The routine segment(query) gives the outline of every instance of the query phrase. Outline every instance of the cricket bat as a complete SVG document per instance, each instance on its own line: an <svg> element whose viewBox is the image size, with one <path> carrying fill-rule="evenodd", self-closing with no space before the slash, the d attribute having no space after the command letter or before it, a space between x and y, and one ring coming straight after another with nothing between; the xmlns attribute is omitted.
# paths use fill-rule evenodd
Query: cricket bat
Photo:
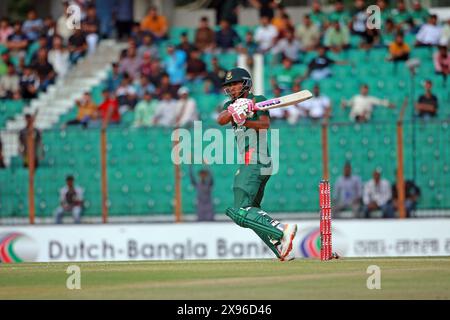
<svg viewBox="0 0 450 320"><path fill-rule="evenodd" d="M266 110L283 107L296 104L304 101L309 99L313 97L312 93L308 90L303 90L298 92L280 97L267 100L261 102L255 103L256 110Z"/></svg>

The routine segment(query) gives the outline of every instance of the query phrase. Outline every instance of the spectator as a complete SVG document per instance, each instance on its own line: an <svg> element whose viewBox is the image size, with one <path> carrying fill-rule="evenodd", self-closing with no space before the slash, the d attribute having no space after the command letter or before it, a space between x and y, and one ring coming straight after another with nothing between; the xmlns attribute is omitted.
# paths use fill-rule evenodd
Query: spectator
<svg viewBox="0 0 450 320"><path fill-rule="evenodd" d="M397 29L392 19L388 18L385 23L382 27L381 37L382 39L382 45L387 46L389 46L390 43L395 40L396 35L401 31Z"/></svg>
<svg viewBox="0 0 450 320"><path fill-rule="evenodd" d="M123 75L120 71L119 68L119 64L117 63L112 63L112 70L108 77L106 86L108 91L113 92L115 92L118 87L122 81Z"/></svg>
<svg viewBox="0 0 450 320"><path fill-rule="evenodd" d="M226 70L222 67L219 64L217 57L214 56L211 60L212 70L208 72L207 76L205 80L205 92L208 93L210 92L218 94L222 91L222 87L223 79L225 78Z"/></svg>
<svg viewBox="0 0 450 320"><path fill-rule="evenodd" d="M271 21L274 17L274 9L281 6L281 4L278 4L278 2L274 0L249 0L250 5L259 10L259 17L267 16Z"/></svg>
<svg viewBox="0 0 450 320"><path fill-rule="evenodd" d="M2 169L6 167L4 162L3 151L3 147L1 137L0 138L0 169Z"/></svg>
<svg viewBox="0 0 450 320"><path fill-rule="evenodd" d="M59 77L64 78L67 73L70 67L69 52L63 45L63 38L57 35L53 39L53 48L49 51L48 56L48 62L53 66L54 70Z"/></svg>
<svg viewBox="0 0 450 320"><path fill-rule="evenodd" d="M188 35L186 32L183 32L180 37L180 42L178 46L177 47L178 50L181 50L185 52L187 57L189 57L191 52L197 49L189 40Z"/></svg>
<svg viewBox="0 0 450 320"><path fill-rule="evenodd" d="M442 75L444 80L444 86L446 83L447 77L450 73L450 55L448 51L446 46L439 46L439 51L434 53L433 58L434 65L436 73Z"/></svg>
<svg viewBox="0 0 450 320"><path fill-rule="evenodd" d="M133 110L135 105L137 101L137 93L135 88L132 84L132 79L126 73L123 78L121 83L117 89L115 93L119 106L119 110L121 114L122 114L128 110Z"/></svg>
<svg viewBox="0 0 450 320"><path fill-rule="evenodd" d="M133 22L130 35L128 39L129 44L133 43L136 48L140 46L141 46L144 35L149 35L152 39L153 40L153 37L151 33L147 31L143 31L139 22Z"/></svg>
<svg viewBox="0 0 450 320"><path fill-rule="evenodd" d="M310 99L301 103L300 105L304 110L307 116L311 119L316 121L323 119L328 119L331 115L331 101L329 97L321 94L319 85L315 83L313 90L313 97Z"/></svg>
<svg viewBox="0 0 450 320"><path fill-rule="evenodd" d="M88 46L87 53L90 54L95 52L99 39L100 25L100 21L97 17L96 9L94 5L90 5L87 10L86 18L82 22L82 26L84 33L86 36L87 48Z"/></svg>
<svg viewBox="0 0 450 320"><path fill-rule="evenodd" d="M332 21L330 26L325 33L323 42L326 47L334 52L340 52L345 49L348 49L350 45L350 34L347 26L339 24L339 21Z"/></svg>
<svg viewBox="0 0 450 320"><path fill-rule="evenodd" d="M278 33L277 28L270 23L269 17L264 16L260 18L260 25L256 28L254 36L255 41L258 45L258 52L264 53L271 49L274 45L276 37L277 39Z"/></svg>
<svg viewBox="0 0 450 320"><path fill-rule="evenodd" d="M294 84L300 82L298 70L294 69L292 61L288 58L286 56L283 60L283 66L280 70L275 71L271 78L271 82L272 88L279 87L282 91L282 95L287 94L291 89Z"/></svg>
<svg viewBox="0 0 450 320"><path fill-rule="evenodd" d="M178 91L178 95L179 99L176 103L175 108L175 118L174 125L178 127L190 126L195 120L198 120L198 116L196 102L193 98L189 97L189 90L185 87L181 87Z"/></svg>
<svg viewBox="0 0 450 320"><path fill-rule="evenodd" d="M436 96L432 94L432 84L431 80L425 80L425 94L421 95L418 100L416 104L416 110L418 117L422 118L427 119L431 117L435 117L437 115L438 105L438 100Z"/></svg>
<svg viewBox="0 0 450 320"><path fill-rule="evenodd" d="M354 7L352 11L352 19L350 25L350 30L352 34L358 35L362 37L366 34L366 26L368 15L366 11L365 1L363 0L355 0L354 3Z"/></svg>
<svg viewBox="0 0 450 320"><path fill-rule="evenodd" d="M82 30L80 29L75 29L74 33L70 36L68 41L69 57L70 61L72 64L76 64L78 60L84 56L86 54L87 50L87 46L86 37Z"/></svg>
<svg viewBox="0 0 450 320"><path fill-rule="evenodd" d="M154 121L154 117L157 106L157 102L152 97L151 93L144 90L143 99L138 102L135 108L134 115L135 113L133 126L136 127L148 126L152 126Z"/></svg>
<svg viewBox="0 0 450 320"><path fill-rule="evenodd" d="M374 28L367 28L361 40L360 47L364 50L369 50L373 48L375 45L375 47L382 46L381 41L380 33L378 29Z"/></svg>
<svg viewBox="0 0 450 320"><path fill-rule="evenodd" d="M301 46L298 40L296 40L294 36L294 32L290 31L286 31L286 37L279 40L276 44L272 49L272 53L275 55L281 54L282 58L285 57L289 58L293 63L300 63L300 54Z"/></svg>
<svg viewBox="0 0 450 320"><path fill-rule="evenodd" d="M214 221L214 212L212 198L213 179L211 173L208 169L203 169L198 172L198 180L196 180L193 173L192 164L189 167L190 179L192 184L197 191L197 221Z"/></svg>
<svg viewBox="0 0 450 320"><path fill-rule="evenodd" d="M36 60L33 64L32 67L36 72L39 78L39 84L40 82L39 91L46 91L49 85L54 83L56 75L52 65L48 61L48 56L47 49L42 48L38 50L37 62Z"/></svg>
<svg viewBox="0 0 450 320"><path fill-rule="evenodd" d="M319 43L320 37L320 31L318 25L314 24L310 16L311 15L306 14L303 19L303 23L297 26L295 33L296 36L299 40L302 47L302 50L307 51L311 51L315 50Z"/></svg>
<svg viewBox="0 0 450 320"><path fill-rule="evenodd" d="M74 177L70 175L66 177L66 185L60 189L60 205L55 211L55 220L56 224L61 224L65 213L71 213L76 224L81 223L81 217L83 209L84 202L83 198L84 190L80 187L74 185Z"/></svg>
<svg viewBox="0 0 450 320"><path fill-rule="evenodd" d="M257 43L254 40L253 34L251 31L247 31L245 35L245 38L244 43L239 44L237 49L241 54L245 54L249 56L253 56L257 51L258 47Z"/></svg>
<svg viewBox="0 0 450 320"><path fill-rule="evenodd" d="M314 81L319 81L332 75L331 66L333 64L347 64L347 61L340 61L331 59L327 55L327 49L323 46L319 46L317 52L318 50L318 56L317 56L309 62L308 67L306 74L302 77L302 81L303 80L310 76Z"/></svg>
<svg viewBox="0 0 450 320"><path fill-rule="evenodd" d="M116 124L119 123L121 119L119 109L119 104L117 99L114 94L105 89L102 93L104 101L98 106L96 119L102 120L103 127L106 127L110 123Z"/></svg>
<svg viewBox="0 0 450 320"><path fill-rule="evenodd" d="M304 110L301 106L301 104L293 105L283 108L279 108L271 109L270 112L271 119L286 119L289 124L294 124L298 122L299 118L307 116L305 115ZM281 89L277 86L272 88L273 93L272 97L279 97L283 95ZM296 92L301 91L300 84L296 83L292 88L292 92Z"/></svg>
<svg viewBox="0 0 450 320"><path fill-rule="evenodd" d="M49 40L47 41L51 41L56 34L57 34L56 29L56 21L50 16L49 16L44 19L44 26L43 30L41 34L45 36Z"/></svg>
<svg viewBox="0 0 450 320"><path fill-rule="evenodd" d="M41 35L38 39L38 40L29 45L28 49L27 50L27 56L31 56L30 62L32 63L36 62L36 61L38 57L38 52L41 48L49 50L51 47L49 44L47 37L45 35Z"/></svg>
<svg viewBox="0 0 450 320"><path fill-rule="evenodd" d="M39 78L36 74L34 70L29 66L25 66L22 74L20 78L19 84L21 92L21 96L25 99L32 99L36 97L37 97L38 90L40 86Z"/></svg>
<svg viewBox="0 0 450 320"><path fill-rule="evenodd" d="M376 4L378 7L380 11L381 20L381 24L382 26L386 23L388 19L392 21L392 24L395 25L391 17L390 11L388 8L388 6L385 0L377 0Z"/></svg>
<svg viewBox="0 0 450 320"><path fill-rule="evenodd" d="M433 46L438 45L442 34L442 27L437 24L437 15L430 15L429 19L427 24L423 25L418 32L416 36L416 46Z"/></svg>
<svg viewBox="0 0 450 320"><path fill-rule="evenodd" d="M78 98L75 103L78 109L78 113L76 119L66 122L66 125L82 125L84 129L88 126L89 122L95 120L97 115L97 106L92 100L91 94L89 92L85 92L82 99L78 100Z"/></svg>
<svg viewBox="0 0 450 320"><path fill-rule="evenodd" d="M115 1L115 5L113 11L113 16L116 23L117 33L119 39L123 39L125 37L129 37L133 23L133 0L121 0L119 1Z"/></svg>
<svg viewBox="0 0 450 320"><path fill-rule="evenodd" d="M63 14L57 19L56 26L56 33L63 38L64 45L65 44L67 44L69 39L73 34L76 27L76 25L72 25L72 29L68 27L68 22L71 22L69 21L75 22L74 20L70 18L71 16L71 11L68 10L69 6L69 1L64 1L63 4L64 8L63 10Z"/></svg>
<svg viewBox="0 0 450 320"><path fill-rule="evenodd" d="M234 50L237 45L239 44L240 40L240 38L236 31L231 27L229 22L226 20L222 20L220 23L220 28L215 34L216 47L221 51L225 51Z"/></svg>
<svg viewBox="0 0 450 320"><path fill-rule="evenodd" d="M221 24L223 20L227 21L229 25L236 25L238 22L238 12L239 0L230 0L226 1L220 0L215 0L213 6L215 7L216 11L216 24Z"/></svg>
<svg viewBox="0 0 450 320"><path fill-rule="evenodd" d="M155 86L149 81L147 76L144 75L146 74L141 74L140 78L136 80L134 86L137 97L137 99L142 99L145 93L145 92L149 92L150 94L154 94L156 90Z"/></svg>
<svg viewBox="0 0 450 320"><path fill-rule="evenodd" d="M184 51L176 49L172 44L167 47L167 54L165 58L164 63L166 71L169 75L170 79L170 83L174 85L180 85L185 82L186 68L186 58L187 60L186 54Z"/></svg>
<svg viewBox="0 0 450 320"><path fill-rule="evenodd" d="M309 15L311 19L312 22L317 26L322 28L326 26L327 22L327 14L322 11L322 9L321 4L319 0L314 0L312 3L311 8L312 6L311 12Z"/></svg>
<svg viewBox="0 0 450 320"><path fill-rule="evenodd" d="M394 209L392 205L392 191L390 183L385 179L381 179L381 170L375 170L373 173L373 179L365 183L363 193L363 203L364 205L363 210L365 218L370 218L370 213L376 210L381 210L384 218L394 218Z"/></svg>
<svg viewBox="0 0 450 320"><path fill-rule="evenodd" d="M137 55L141 58L143 57L145 53L148 53L152 59L159 59L159 55L158 48L153 42L152 36L149 34L144 34L144 35L142 39L142 43L137 50Z"/></svg>
<svg viewBox="0 0 450 320"><path fill-rule="evenodd" d="M196 31L195 34L195 41L194 41L197 47L203 52L211 52L214 50L215 44L215 34L211 27L209 25L209 21L208 17L204 16L200 19L200 21L199 26Z"/></svg>
<svg viewBox="0 0 450 320"><path fill-rule="evenodd" d="M151 67L148 75L147 76L151 84L152 84L156 87L155 88L160 84L162 77L163 74L165 73L162 68L159 60L155 60L153 61L152 62Z"/></svg>
<svg viewBox="0 0 450 320"><path fill-rule="evenodd" d="M30 9L27 14L27 18L24 22L22 26L22 30L25 35L27 36L28 40L33 41L37 40L44 28L44 25L42 19L38 18L35 9Z"/></svg>
<svg viewBox="0 0 450 320"><path fill-rule="evenodd" d="M328 21L333 21L338 23L342 26L346 26L350 24L351 18L349 13L345 8L344 4L342 0L336 0L334 3L334 9L328 16Z"/></svg>
<svg viewBox="0 0 450 320"><path fill-rule="evenodd" d="M14 25L13 33L9 35L8 40L6 44L6 46L10 52L10 55L17 58L21 58L25 57L27 46L28 48L29 41L28 37L22 32L22 24L19 22L15 22Z"/></svg>
<svg viewBox="0 0 450 320"><path fill-rule="evenodd" d="M191 81L202 80L206 77L207 73L207 70L206 65L201 58L201 53L197 48L190 53L189 58L187 61L186 74L186 76L187 80Z"/></svg>
<svg viewBox="0 0 450 320"><path fill-rule="evenodd" d="M143 31L146 31L151 33L153 37L156 41L167 39L168 25L166 17L158 14L157 8L155 6L151 6L148 11L147 14L141 22L141 27Z"/></svg>
<svg viewBox="0 0 450 320"><path fill-rule="evenodd" d="M8 18L1 18L0 23L0 44L6 45L8 38L14 31L13 27L10 24Z"/></svg>
<svg viewBox="0 0 450 320"><path fill-rule="evenodd" d="M289 18L289 16L286 9L284 5L281 4L277 6L277 12L275 16L271 18L270 16L269 18L269 22L274 26L275 26L279 34L280 33L286 29L286 23L290 23ZM264 16L259 16L260 20Z"/></svg>
<svg viewBox="0 0 450 320"><path fill-rule="evenodd" d="M164 94L167 93L173 98L177 96L177 92L180 86L178 85L171 84L169 76L166 72L161 75L160 81L156 87L156 92L155 92L158 99L163 99Z"/></svg>
<svg viewBox="0 0 450 320"><path fill-rule="evenodd" d="M121 59L119 63L119 72L123 74L127 73L132 79L136 78L140 73L140 70L142 61L137 54L136 49L137 48L133 46L129 46L127 50L126 56Z"/></svg>
<svg viewBox="0 0 450 320"><path fill-rule="evenodd" d="M15 68L13 64L8 62L7 64L8 70L6 75L0 76L0 99L12 99L15 93L19 92L19 85L20 79L16 72Z"/></svg>
<svg viewBox="0 0 450 320"><path fill-rule="evenodd" d="M277 28L278 33L275 42L283 38L285 38L287 33L290 32L295 33L295 29L294 25L291 20L289 14L286 13L282 14L280 23L279 23L277 27L273 21L271 25L275 25Z"/></svg>
<svg viewBox="0 0 450 320"><path fill-rule="evenodd" d="M428 10L427 9L422 7L421 2L418 0L414 0L413 3L413 9L410 13L411 18L414 26L413 32L415 33L419 30L421 26L427 22L429 15L430 15Z"/></svg>
<svg viewBox="0 0 450 320"><path fill-rule="evenodd" d="M19 135L19 152L22 156L23 160L23 166L28 168L29 162L28 147L29 137L30 133L34 142L34 167L37 168L39 164L39 159L42 158L42 150L43 152L41 141L41 132L33 126L34 122L34 117L30 114L25 114L26 127L20 130Z"/></svg>
<svg viewBox="0 0 450 320"><path fill-rule="evenodd" d="M170 92L166 91L162 93L162 98L159 102L154 117L154 125L168 127L173 127L175 124L176 115L174 111L175 111L176 102Z"/></svg>
<svg viewBox="0 0 450 320"><path fill-rule="evenodd" d="M392 108L396 107L386 99L381 99L368 95L369 91L369 88L367 84L363 84L360 88L360 94L354 96L348 101L342 101L341 105L344 108L349 106L351 107L350 116L351 121L361 122L360 123L369 121L371 117L374 105L379 105Z"/></svg>
<svg viewBox="0 0 450 320"><path fill-rule="evenodd" d="M389 61L393 61L396 62L401 61L405 61L409 59L410 48L409 47L404 41L403 35L402 33L398 33L395 38L395 41L390 44L389 47L389 51L390 55L388 58Z"/></svg>
<svg viewBox="0 0 450 320"><path fill-rule="evenodd" d="M416 209L418 201L421 195L421 191L419 187L411 180L404 180L404 194L405 200L404 204L406 213L406 217L409 218L413 217L413 213ZM397 186L395 182L392 186L392 193L393 205L394 209L398 211L399 208Z"/></svg>
<svg viewBox="0 0 450 320"><path fill-rule="evenodd" d="M356 175L352 175L352 170L351 165L348 161L344 167L343 175L338 178L334 188L333 201L334 204L333 209L333 213L336 217L340 217L340 213L345 210L351 210L356 218L360 216L362 200L362 182L360 177Z"/></svg>
<svg viewBox="0 0 450 320"><path fill-rule="evenodd" d="M393 8L390 15L394 22L401 30L408 31L408 24L412 24L412 18L410 13L407 9L404 0L398 0L397 3L397 8Z"/></svg>

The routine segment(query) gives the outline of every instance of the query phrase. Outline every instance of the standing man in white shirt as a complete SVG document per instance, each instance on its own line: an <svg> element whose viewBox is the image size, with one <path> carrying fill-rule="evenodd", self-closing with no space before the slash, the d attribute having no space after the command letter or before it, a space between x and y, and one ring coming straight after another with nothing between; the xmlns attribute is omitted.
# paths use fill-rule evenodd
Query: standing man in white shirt
<svg viewBox="0 0 450 320"><path fill-rule="evenodd" d="M304 110L306 114L310 119L315 120L328 119L331 114L331 101L329 97L321 94L319 85L315 83L313 90L313 97L310 99L299 104L300 107Z"/></svg>
<svg viewBox="0 0 450 320"><path fill-rule="evenodd" d="M439 45L442 33L442 27L437 24L437 19L438 21L437 15L430 15L429 20L428 18L428 23L423 25L419 30L416 36L416 46L432 46Z"/></svg>
<svg viewBox="0 0 450 320"><path fill-rule="evenodd" d="M385 99L381 99L368 95L369 89L368 84L363 84L360 89L360 94L354 96L348 101L343 100L341 104L342 108L350 106L351 107L350 118L352 121L361 122L366 122L370 120L374 106L379 105L391 108L395 108L394 104L389 102L389 100Z"/></svg>
<svg viewBox="0 0 450 320"><path fill-rule="evenodd" d="M262 16L260 19L260 25L256 28L254 36L254 40L258 45L258 52L264 53L271 49L274 45L275 40L278 35L278 31L276 27L270 23L270 19L266 16Z"/></svg>
<svg viewBox="0 0 450 320"><path fill-rule="evenodd" d="M179 100L177 102L175 108L175 112L176 116L174 125L177 127L182 127L191 125L194 121L198 119L197 109L196 102L193 98L189 97L189 89L186 87L181 87L178 91Z"/></svg>
<svg viewBox="0 0 450 320"><path fill-rule="evenodd" d="M363 196L364 212L364 218L370 218L370 212L377 210L381 210L384 218L394 218L394 210L392 204L392 191L391 184L385 179L381 179L381 170L376 169L373 173L373 179L368 181L364 186Z"/></svg>

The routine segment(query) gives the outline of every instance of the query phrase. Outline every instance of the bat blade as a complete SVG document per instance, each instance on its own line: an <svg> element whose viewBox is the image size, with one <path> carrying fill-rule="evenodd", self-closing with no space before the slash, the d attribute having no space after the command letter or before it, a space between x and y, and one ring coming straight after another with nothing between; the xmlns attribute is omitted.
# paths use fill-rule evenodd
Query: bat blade
<svg viewBox="0 0 450 320"><path fill-rule="evenodd" d="M298 92L277 98L275 98L256 103L257 110L267 110L276 108L285 107L291 105L296 104L309 99L313 97L312 93L308 90L303 90Z"/></svg>

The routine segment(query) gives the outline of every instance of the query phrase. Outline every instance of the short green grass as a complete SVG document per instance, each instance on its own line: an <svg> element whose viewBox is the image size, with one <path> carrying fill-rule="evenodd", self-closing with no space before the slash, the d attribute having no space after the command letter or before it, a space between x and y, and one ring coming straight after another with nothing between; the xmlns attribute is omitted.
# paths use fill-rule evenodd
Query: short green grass
<svg viewBox="0 0 450 320"><path fill-rule="evenodd" d="M5 264L0 265L0 299L262 299L266 300L289 299L450 299L450 257L436 258L342 259L323 262L317 260L301 259L285 263L274 260L219 260L124 262L72 263L39 263ZM70 275L66 273L67 266L77 264L81 271L81 290L70 290L66 288L66 281ZM377 265L381 271L381 289L368 289L366 285L369 275L366 268L371 265Z"/></svg>

